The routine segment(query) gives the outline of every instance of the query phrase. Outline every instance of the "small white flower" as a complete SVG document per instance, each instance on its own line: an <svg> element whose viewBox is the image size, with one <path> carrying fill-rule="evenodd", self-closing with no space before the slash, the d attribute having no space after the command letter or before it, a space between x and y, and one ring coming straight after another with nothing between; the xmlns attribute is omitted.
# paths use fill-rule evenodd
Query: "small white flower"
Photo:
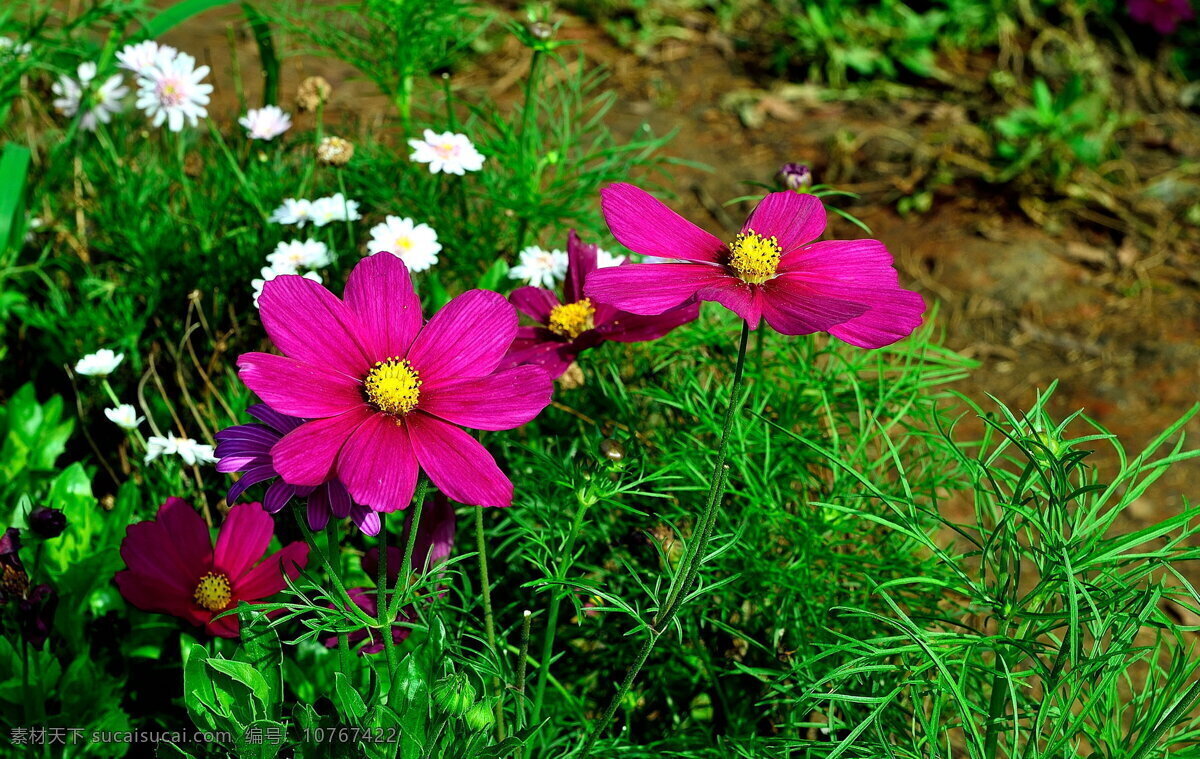
<svg viewBox="0 0 1200 759"><path fill-rule="evenodd" d="M109 420L123 429L130 430L136 429L141 422L144 421L144 417L139 417L134 406L130 404L121 404L116 407L105 409L104 413Z"/></svg>
<svg viewBox="0 0 1200 759"><path fill-rule="evenodd" d="M285 267L279 268L264 267L261 271L261 278L256 278L251 281L253 292L253 301L255 306L258 307L258 302L263 290L265 283L281 275L297 274L297 269ZM320 283L324 280L315 272L308 272L302 275L308 279Z"/></svg>
<svg viewBox="0 0 1200 759"><path fill-rule="evenodd" d="M479 171L485 159L466 135L449 132L438 134L427 128L424 132L424 140L410 139L409 144L413 151L410 156L411 160L429 165L430 172L435 174L441 172L449 174L463 175L467 171Z"/></svg>
<svg viewBox="0 0 1200 759"><path fill-rule="evenodd" d="M173 47L159 44L152 40L147 40L140 43L126 45L116 55L119 67L127 70L138 76L148 75L152 68L169 63L179 52Z"/></svg>
<svg viewBox="0 0 1200 759"><path fill-rule="evenodd" d="M508 276L513 279L522 280L530 285L550 288L565 278L568 261L567 253L557 249L548 251L536 246L531 246L522 250L519 255L520 263L509 270Z"/></svg>
<svg viewBox="0 0 1200 759"><path fill-rule="evenodd" d="M438 241L436 232L426 224L415 224L412 219L388 215L384 222L371 228L370 232L372 237L367 245L369 253L390 252L402 260L410 271L417 272L427 270L438 262L438 254L442 247Z"/></svg>
<svg viewBox="0 0 1200 759"><path fill-rule="evenodd" d="M80 127L85 130L94 131L99 123L109 123L113 114L118 113L123 109L120 101L129 91L123 84L121 75L113 75L98 87L92 90L89 99L89 110L84 113L80 120ZM61 113L69 117L74 117L79 110L85 91L96 77L98 67L92 62L80 63L77 69L77 79L63 75L52 86L52 93L57 96L51 103Z"/></svg>
<svg viewBox="0 0 1200 759"><path fill-rule="evenodd" d="M597 268L606 268L623 264L626 260L626 256L616 256L601 248L597 248Z"/></svg>
<svg viewBox="0 0 1200 759"><path fill-rule="evenodd" d="M162 455L177 455L190 466L199 463L216 463L213 446L201 444L190 438L176 438L172 433L168 433L168 437L154 436L149 437L147 441L147 451L144 461L148 463Z"/></svg>
<svg viewBox="0 0 1200 759"><path fill-rule="evenodd" d="M245 116L239 119L239 124L246 128L250 139L263 140L271 140L287 131L292 125L291 116L277 106L271 105L258 109L250 109Z"/></svg>
<svg viewBox="0 0 1200 759"><path fill-rule="evenodd" d="M311 216L313 223L317 226L323 226L334 221L354 221L362 218L356 201L348 200L339 192L333 195L313 201L311 205Z"/></svg>
<svg viewBox="0 0 1200 759"><path fill-rule="evenodd" d="M273 211L268 221L285 225L294 225L302 227L313 219L313 203L305 199L298 199L288 198L283 201L282 205Z"/></svg>
<svg viewBox="0 0 1200 759"><path fill-rule="evenodd" d="M278 272L289 271L294 273L300 269L313 269L322 268L333 262L326 243L311 239L303 241L297 240L289 242L280 242L272 253L267 256L267 260L271 268Z"/></svg>
<svg viewBox="0 0 1200 759"><path fill-rule="evenodd" d="M206 106L209 102L213 86L200 82L209 72L209 66L196 67L194 57L184 53L178 53L172 58L158 63L147 70L138 80L139 89L136 104L151 119L154 126L159 128L165 121L170 131L178 132L183 129L185 121L191 126L196 126L199 118L207 116Z"/></svg>
<svg viewBox="0 0 1200 759"><path fill-rule="evenodd" d="M102 349L94 353L86 355L75 364L75 371L79 374L87 376L95 376L104 377L113 372L123 360L124 356L109 349Z"/></svg>
<svg viewBox="0 0 1200 759"><path fill-rule="evenodd" d="M32 47L30 43L19 43L10 37L0 36L0 59L9 56L18 59L27 57L32 51Z"/></svg>

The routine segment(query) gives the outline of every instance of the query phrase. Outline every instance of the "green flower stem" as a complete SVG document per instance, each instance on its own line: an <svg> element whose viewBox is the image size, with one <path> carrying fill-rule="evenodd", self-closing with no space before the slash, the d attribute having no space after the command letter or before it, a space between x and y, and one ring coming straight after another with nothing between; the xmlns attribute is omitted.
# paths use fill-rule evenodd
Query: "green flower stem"
<svg viewBox="0 0 1200 759"><path fill-rule="evenodd" d="M706 547L715 523L716 511L724 493L726 481L726 458L728 441L735 417L744 404L741 388L750 330L748 323L743 322L736 366L722 432L717 451L708 500L696 524L693 541L694 549L687 553L683 570L677 574L667 601L655 616L649 634L608 707L582 746L580 757L588 757L599 738L605 731L654 647L682 606L704 560Z"/></svg>
<svg viewBox="0 0 1200 759"><path fill-rule="evenodd" d="M485 629L489 648L499 665L499 650L497 646L492 606L483 519L483 506L475 506L476 543L485 619ZM498 740L502 742L506 735L503 707L503 693L498 675L493 677L492 688L496 695L495 710Z"/></svg>
<svg viewBox="0 0 1200 759"><path fill-rule="evenodd" d="M560 555L562 558L556 567L554 578L557 582L552 589L552 595L547 613L533 702L530 724L537 723L541 715L555 639L561 602L566 593L561 584L573 565L575 544L586 514L594 499L588 494L582 492L577 494L578 506L573 522Z"/></svg>
<svg viewBox="0 0 1200 759"><path fill-rule="evenodd" d="M414 509L412 522L407 539L401 567L411 567L417 531L416 526L420 523L428 485L428 481L424 476L420 476L414 497L413 504ZM388 620L393 621L397 618L402 600L406 593L402 594L398 583L388 604Z"/></svg>
<svg viewBox="0 0 1200 759"><path fill-rule="evenodd" d="M380 530L378 536L378 552L376 590L376 598L378 629L387 659L389 676L389 689L399 666L398 653L395 648L391 633L390 600L388 594L388 532L385 512L379 512ZM397 568L398 578L396 587L392 589L392 596L399 596L402 567Z"/></svg>
<svg viewBox="0 0 1200 759"><path fill-rule="evenodd" d="M351 661L348 637L348 632L343 631L338 633L339 666L343 674L350 676L350 665ZM337 537L337 530L336 525L328 525L325 531L327 553L331 556L338 556L339 548Z"/></svg>
<svg viewBox="0 0 1200 759"><path fill-rule="evenodd" d="M101 378L101 386L117 408L122 405L115 392L106 378ZM147 442L140 431L135 426L130 432L140 444L143 452L148 450Z"/></svg>
<svg viewBox="0 0 1200 759"><path fill-rule="evenodd" d="M298 523L306 541L312 549L316 551L332 582L337 593L339 602L343 604L343 612L353 617L364 626L371 627L376 626L376 620L366 614L359 607L350 597L341 579L340 571L336 569L325 552L318 544L312 531L300 510L296 508L295 512Z"/></svg>

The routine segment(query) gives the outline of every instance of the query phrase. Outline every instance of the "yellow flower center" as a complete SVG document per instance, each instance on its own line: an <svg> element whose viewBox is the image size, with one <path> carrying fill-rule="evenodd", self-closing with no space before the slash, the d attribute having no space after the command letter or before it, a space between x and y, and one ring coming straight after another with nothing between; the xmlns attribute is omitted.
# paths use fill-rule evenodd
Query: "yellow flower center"
<svg viewBox="0 0 1200 759"><path fill-rule="evenodd" d="M549 329L555 334L573 339L585 332L595 327L594 319L596 311L588 297L576 302L555 306L551 311L549 318Z"/></svg>
<svg viewBox="0 0 1200 759"><path fill-rule="evenodd" d="M229 605L231 598L231 586L228 577L222 573L208 572L200 578L193 595L195 602L201 607L213 612L224 610Z"/></svg>
<svg viewBox="0 0 1200 759"><path fill-rule="evenodd" d="M396 416L402 416L414 410L418 405L421 382L419 374L407 359L390 358L376 363L365 378L364 384L368 402L381 411Z"/></svg>
<svg viewBox="0 0 1200 759"><path fill-rule="evenodd" d="M760 284L774 277L782 254L782 250L776 237L765 237L752 231L737 235L734 241L729 244L730 254L729 265L737 276L747 283Z"/></svg>

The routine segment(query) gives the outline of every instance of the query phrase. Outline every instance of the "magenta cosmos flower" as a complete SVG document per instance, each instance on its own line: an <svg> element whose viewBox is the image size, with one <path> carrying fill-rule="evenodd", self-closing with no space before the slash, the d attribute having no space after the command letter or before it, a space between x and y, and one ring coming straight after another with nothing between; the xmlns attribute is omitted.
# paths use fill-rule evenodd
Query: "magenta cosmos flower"
<svg viewBox="0 0 1200 759"><path fill-rule="evenodd" d="M826 212L820 201L811 195L783 192L768 194L756 207L735 239L727 244L679 216L649 194L628 184L614 184L602 189L602 207L608 226L618 241L635 252L681 262L630 265L597 270L586 279L585 295L636 314L659 314L693 301L717 301L756 327L762 319L781 334L796 335L825 331L855 346L878 348L902 339L919 326L926 305L919 294L900 288L891 255L879 240L815 241L826 228Z"/></svg>
<svg viewBox="0 0 1200 759"><path fill-rule="evenodd" d="M514 488L486 449L460 427L498 431L515 428L533 419L551 401L552 381L544 370L532 365L496 371L517 333L517 313L498 293L474 289L455 298L423 325L420 305L403 261L384 251L361 260L350 273L342 300L312 280L292 275L279 276L265 284L259 307L265 330L284 356L250 352L238 358L241 380L272 408L285 415L311 419L288 433L270 449L274 466L286 482L301 486L318 486L336 475L356 502L383 512L406 508L411 500L420 468L449 498L472 505L509 506Z"/></svg>
<svg viewBox="0 0 1200 759"><path fill-rule="evenodd" d="M606 341L637 342L658 339L676 327L694 320L698 314L698 304L670 310L660 315L634 315L584 296L583 285L587 276L597 269L597 246L582 243L573 229L568 238L568 264L561 298L551 290L534 287L521 287L510 295L510 301L522 312L537 322L539 326L521 327L505 361L505 365L539 364L555 378L564 373L580 352Z"/></svg>
<svg viewBox="0 0 1200 759"><path fill-rule="evenodd" d="M1151 25L1159 33L1164 35L1173 33L1182 21L1194 19L1194 12L1188 0L1128 0L1127 7L1131 17L1140 23Z"/></svg>
<svg viewBox="0 0 1200 759"><path fill-rule="evenodd" d="M307 562L309 545L295 541L259 563L274 534L274 522L259 503L238 504L228 511L214 547L206 523L187 502L172 496L160 508L155 519L130 525L119 551L128 568L117 573L114 580L126 600L141 610L173 615L206 629L209 634L230 638L239 636L239 623L236 614L213 620L214 615L235 607L241 601L255 604L285 588L285 576L294 580Z"/></svg>

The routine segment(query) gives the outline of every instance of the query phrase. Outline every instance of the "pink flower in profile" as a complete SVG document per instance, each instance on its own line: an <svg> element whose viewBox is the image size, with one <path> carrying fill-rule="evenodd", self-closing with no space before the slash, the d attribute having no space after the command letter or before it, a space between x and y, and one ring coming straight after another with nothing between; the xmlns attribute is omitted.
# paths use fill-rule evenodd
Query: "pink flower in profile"
<svg viewBox="0 0 1200 759"><path fill-rule="evenodd" d="M1192 20L1195 14L1188 0L1128 0L1127 7L1131 17L1140 23L1151 25L1159 33L1164 35L1174 33L1181 21Z"/></svg>
<svg viewBox="0 0 1200 759"><path fill-rule="evenodd" d="M280 276L266 283L259 303L264 329L284 356L250 352L238 358L240 377L266 404L280 413L310 420L289 432L270 449L274 466L285 481L296 486L318 486L336 475L356 502L382 512L408 507L421 468L445 495L462 503L487 506L510 506L514 487L485 448L461 428L500 430L515 428L533 419L550 402L552 379L535 365L496 371L517 332L517 312L499 293L474 289L455 298L423 325L420 305L403 261L385 252L363 259L351 271L342 300L315 282L296 276Z"/></svg>
<svg viewBox="0 0 1200 759"><path fill-rule="evenodd" d="M537 322L539 326L521 327L505 361L505 365L539 364L554 377L561 376L580 353L605 341L636 342L658 339L680 325L693 321L698 315L698 305L687 306L652 316L635 315L585 297L583 293L585 278L598 268L598 246L581 243L573 229L569 235L567 250L568 262L561 298L552 290L535 287L522 287L510 294L510 300L518 309Z"/></svg>
<svg viewBox="0 0 1200 759"><path fill-rule="evenodd" d="M926 306L920 295L900 287L891 255L877 240L816 241L826 227L826 212L820 201L811 195L788 192L769 193L756 207L737 236L729 245L679 216L649 194L628 184L614 184L602 189L602 207L608 226L618 241L635 252L681 262L630 265L597 270L589 276L583 292L590 297L636 314L653 315L696 301L718 301L756 328L762 319L781 334L796 335L825 331L857 347L872 348L886 346L909 335L920 323Z"/></svg>
<svg viewBox="0 0 1200 759"><path fill-rule="evenodd" d="M159 509L156 518L130 525L119 551L128 568L117 573L114 579L126 601L142 610L173 615L206 629L209 634L231 638L239 635L239 623L236 614L213 620L214 615L235 607L240 600L255 604L285 588L284 575L294 580L307 562L309 546L303 542L293 542L260 562L274 534L274 522L259 503L238 504L228 511L214 547L207 526L194 509L182 499L171 497Z"/></svg>

